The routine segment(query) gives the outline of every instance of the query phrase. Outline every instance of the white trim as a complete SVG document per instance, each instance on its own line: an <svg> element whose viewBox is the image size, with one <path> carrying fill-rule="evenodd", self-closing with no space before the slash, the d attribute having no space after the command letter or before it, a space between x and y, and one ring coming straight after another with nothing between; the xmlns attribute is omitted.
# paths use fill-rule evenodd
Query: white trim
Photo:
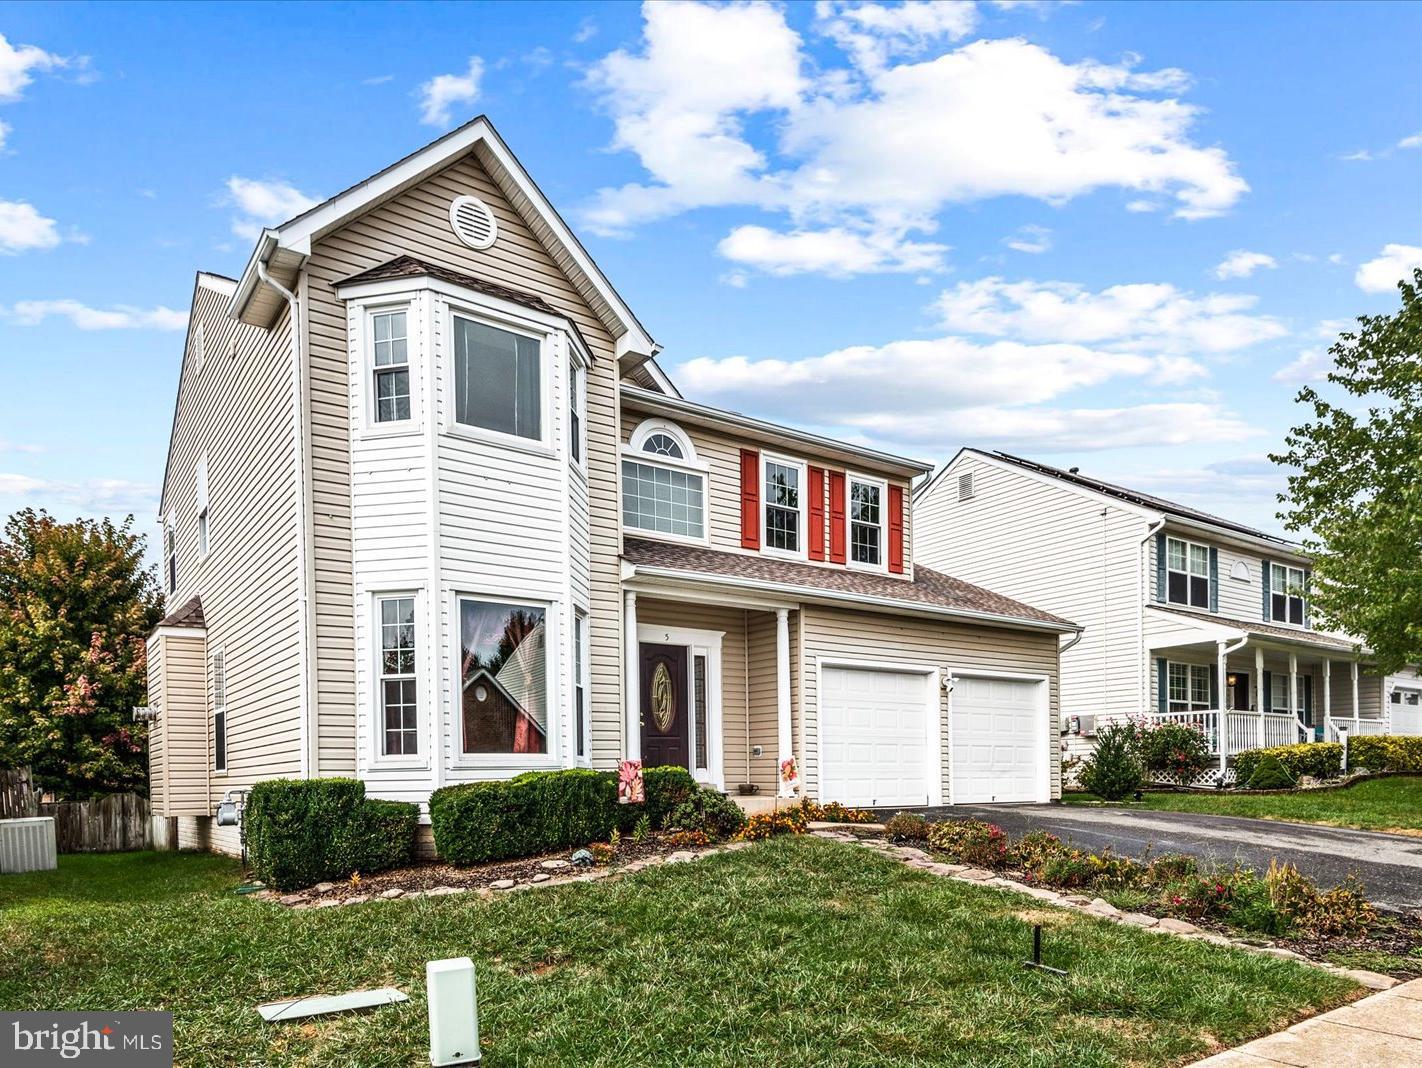
<svg viewBox="0 0 1422 1068"><path fill-rule="evenodd" d="M462 244L477 250L489 249L497 239L499 230L496 216L486 203L480 198L470 195L459 195L451 199L448 214L451 229ZM486 239L477 241L469 240L461 228L458 219L459 209L466 205L473 205L488 219L489 231Z"/></svg>
<svg viewBox="0 0 1422 1068"><path fill-rule="evenodd" d="M210 501L208 459L206 451L199 456L195 468L195 530L198 561L205 560L212 550L212 514Z"/></svg>
<svg viewBox="0 0 1422 1068"><path fill-rule="evenodd" d="M207 651L209 681L208 688L209 696L208 723L212 732L211 759L209 763L210 773L214 775L225 775L229 774L230 754L228 750L227 697L227 668L225 658L225 648L220 644ZM220 710L222 718L221 742L222 758L221 767L217 762L218 742L217 717ZM217 700L219 688L217 684L220 664L221 678L221 703Z"/></svg>
<svg viewBox="0 0 1422 1068"><path fill-rule="evenodd" d="M635 427L622 450L624 454L650 458L652 462L685 467L700 471L708 471L710 465L700 460L690 436L677 424L670 420L657 417L645 419ZM671 437L684 453L681 458L669 457L664 454L647 452L645 446L648 438L659 433Z"/></svg>
<svg viewBox="0 0 1422 1068"><path fill-rule="evenodd" d="M845 471L845 496L844 529L846 565L849 569L884 574L888 573L889 537L889 483L883 479L852 471ZM879 491L879 562L875 564L856 562L853 558L852 528L853 524L853 486L855 482L876 487Z"/></svg>
<svg viewBox="0 0 1422 1068"><path fill-rule="evenodd" d="M171 625L167 626L157 626L147 637L194 638L200 638L205 640L207 631L205 627L191 627Z"/></svg>
<svg viewBox="0 0 1422 1068"><path fill-rule="evenodd" d="M416 329L422 324L418 309L419 293L387 300L356 300L349 303L359 313L351 319L355 334L351 341L359 358L358 363L360 370L355 389L361 403L363 437L391 436L403 433L420 433L423 412L421 384L418 380L424 339ZM406 369L409 392L409 415L406 419L381 421L377 419L378 396L377 380L380 371L397 370L399 365L377 366L375 362L375 339L373 322L376 316L401 313L405 313Z"/></svg>
<svg viewBox="0 0 1422 1068"><path fill-rule="evenodd" d="M450 688L451 714L451 734L449 750L449 766L452 770L471 771L506 770L549 770L561 767L564 744L560 698L562 664L561 629L559 625L560 602L556 600L545 601L501 594L475 592L461 588L451 588L448 592L451 625L449 637L451 671L447 682ZM542 754L496 753L471 753L464 750L463 720L462 633L462 614L459 606L463 600L543 610L544 637L546 718L545 725L546 752Z"/></svg>
<svg viewBox="0 0 1422 1068"><path fill-rule="evenodd" d="M1051 745L1053 741L1051 703L1050 699L1051 677L1045 674L1011 672L965 667L960 669L948 668L946 677L950 684L961 678L981 678L998 680L1031 682L1037 684L1037 696L1041 735L1037 748L1039 759L1036 803L1051 802ZM949 800L950 805L957 804L956 776L952 774L953 757L956 751L953 712L953 695L950 689L948 701Z"/></svg>
<svg viewBox="0 0 1422 1068"><path fill-rule="evenodd" d="M538 328L525 321L520 323L515 316L493 313L480 305L451 300L446 302L442 337L444 341L443 363L448 375L448 401L444 419L444 431L452 435L546 456L555 455L558 449L554 436L554 408L551 398L555 388L550 377L559 366L554 358L559 331L555 329ZM538 344L540 434L536 438L494 430L457 420L457 377L454 328L457 318L535 340Z"/></svg>
<svg viewBox="0 0 1422 1068"><path fill-rule="evenodd" d="M670 541L686 544L705 546L710 545L709 478L709 467L697 468L651 454L629 451L624 448L618 456L618 509L620 529L648 539ZM698 478L701 482L702 514L702 533L699 537L679 534L628 524L626 520L626 503L627 491L623 465L628 462L655 468L662 468Z"/></svg>
<svg viewBox="0 0 1422 1068"><path fill-rule="evenodd" d="M1211 548L1208 544L1173 535L1165 529L1165 560L1157 562L1157 568L1164 570L1166 577L1165 589L1161 591L1160 604L1211 612L1211 606L1217 599L1210 561ZM1181 574L1186 578L1185 602L1174 601L1170 597L1170 574ZM1183 571L1172 567L1170 563L1170 544L1173 540L1185 547L1185 567ZM1206 604L1202 606L1194 604L1192 598L1192 579L1204 577L1207 584ZM1203 576L1196 575L1192 569L1192 551L1195 547L1205 551L1205 572Z"/></svg>
<svg viewBox="0 0 1422 1068"><path fill-rule="evenodd" d="M927 714L925 775L927 791L926 804L932 806L943 804L942 734L943 722L940 669L919 664L818 654L815 658L816 684L816 715L819 743L817 758L817 797L828 797L825 784L825 732L823 712L824 668L889 672L924 676L926 683L925 710Z"/></svg>
<svg viewBox="0 0 1422 1068"><path fill-rule="evenodd" d="M722 647L724 632L687 628L671 628L639 623L637 627L637 686L640 695L640 647L643 643L681 646L687 649L687 675L688 763L695 766L696 748L694 693L695 657L705 655L707 662L707 769L689 768L696 780L720 790L725 790L723 740L722 671Z"/></svg>
<svg viewBox="0 0 1422 1068"><path fill-rule="evenodd" d="M808 561L808 503L807 499L808 465L805 461L777 453L759 450L760 552L769 556L801 561ZM797 528L797 548L793 551L769 546L767 536L767 521L768 509L772 507L767 490L767 466L772 463L778 466L797 470L798 476L796 490L798 519ZM789 510L780 505L773 506L785 510Z"/></svg>
<svg viewBox="0 0 1422 1068"><path fill-rule="evenodd" d="M664 394L675 399L683 399L680 392L670 378L653 357L646 360L641 365L657 384Z"/></svg>
<svg viewBox="0 0 1422 1068"><path fill-rule="evenodd" d="M576 695L580 689L583 695L582 726L584 734L585 752L578 754L577 743L578 720L574 718L572 725L572 742L570 750L575 764L580 767L592 767L592 710L590 648L591 614L584 608L576 603L573 607L571 635L572 653L570 659L571 681L569 709L572 716L577 717Z"/></svg>
<svg viewBox="0 0 1422 1068"><path fill-rule="evenodd" d="M431 697L430 680L427 676L423 644L433 640L427 608L428 602L422 587L375 588L367 593L369 647L366 651L371 674L366 713L370 726L366 768L373 771L396 769L428 770L433 757L427 750ZM381 601L404 598L414 599L415 634L416 734L419 749L416 754L391 755L384 753L384 716L381 662L383 641ZM438 681L433 687L437 697Z"/></svg>

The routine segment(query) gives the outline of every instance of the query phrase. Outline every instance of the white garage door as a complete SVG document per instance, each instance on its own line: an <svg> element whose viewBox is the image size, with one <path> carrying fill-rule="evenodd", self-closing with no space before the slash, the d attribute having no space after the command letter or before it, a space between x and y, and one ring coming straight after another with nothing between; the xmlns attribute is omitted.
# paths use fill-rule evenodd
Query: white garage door
<svg viewBox="0 0 1422 1068"><path fill-rule="evenodd" d="M961 676L955 678L950 701L952 756L950 785L953 803L1035 802L1045 800L1041 783L1042 764L1047 758L1048 739L1044 736L1043 718L1038 699L1041 682Z"/></svg>
<svg viewBox="0 0 1422 1068"><path fill-rule="evenodd" d="M929 753L928 678L927 674L825 666L822 672L820 705L822 766L820 800L867 807L920 806L929 803L929 769L934 766Z"/></svg>

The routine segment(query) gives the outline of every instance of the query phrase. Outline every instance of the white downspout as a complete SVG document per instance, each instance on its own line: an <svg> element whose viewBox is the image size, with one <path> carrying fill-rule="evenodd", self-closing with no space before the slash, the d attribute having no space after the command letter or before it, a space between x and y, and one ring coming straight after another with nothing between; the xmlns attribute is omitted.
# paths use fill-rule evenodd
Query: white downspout
<svg viewBox="0 0 1422 1068"><path fill-rule="evenodd" d="M1145 645L1144 622L1146 605L1148 601L1147 570L1148 553L1147 547L1151 539L1164 527L1166 521L1163 515L1149 526L1138 547L1139 570L1139 592L1137 618L1137 652L1139 663L1138 681L1139 685L1138 706L1134 714L1139 715L1146 712L1149 707L1149 677L1150 661Z"/></svg>
<svg viewBox="0 0 1422 1068"><path fill-rule="evenodd" d="M1227 659L1230 654L1244 648L1249 639L1247 634L1231 643L1222 640L1217 642L1216 689L1219 700L1216 711L1219 718L1220 779L1222 783L1226 774L1229 745L1229 728L1227 706L1225 691L1227 683Z"/></svg>
<svg viewBox="0 0 1422 1068"><path fill-rule="evenodd" d="M286 300L290 313L292 340L291 346L293 385L293 440L295 451L295 487L297 520L298 594L301 638L299 649L301 684L299 688L299 725L301 778L311 778L316 769L312 754L315 735L311 722L312 698L309 581L307 562L306 435L304 405L304 367L301 355L302 324L300 302L296 295L271 277L262 261L258 258L256 265L258 277Z"/></svg>

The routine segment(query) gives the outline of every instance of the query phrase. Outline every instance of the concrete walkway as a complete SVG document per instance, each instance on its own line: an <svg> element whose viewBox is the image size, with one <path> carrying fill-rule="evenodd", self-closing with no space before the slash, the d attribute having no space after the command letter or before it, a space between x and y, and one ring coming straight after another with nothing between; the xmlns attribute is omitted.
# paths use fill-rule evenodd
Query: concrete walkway
<svg viewBox="0 0 1422 1068"><path fill-rule="evenodd" d="M1387 1066L1391 1068L1422 1068L1422 979L1413 981L1302 1022L1268 1037L1263 1038L1195 1063L1194 1068L1322 1068L1326 1066Z"/></svg>

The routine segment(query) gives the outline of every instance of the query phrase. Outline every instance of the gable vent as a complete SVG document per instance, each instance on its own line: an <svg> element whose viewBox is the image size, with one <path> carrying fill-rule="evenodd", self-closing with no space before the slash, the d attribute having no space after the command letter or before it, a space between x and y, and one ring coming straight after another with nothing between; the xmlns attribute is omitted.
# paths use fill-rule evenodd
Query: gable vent
<svg viewBox="0 0 1422 1068"><path fill-rule="evenodd" d="M453 231L464 244L476 249L486 249L493 244L497 236L497 224L492 212L485 203L473 196L455 197L450 206L450 220Z"/></svg>
<svg viewBox="0 0 1422 1068"><path fill-rule="evenodd" d="M959 475L958 482L958 500L966 500L972 498L974 494L973 475L972 471Z"/></svg>

